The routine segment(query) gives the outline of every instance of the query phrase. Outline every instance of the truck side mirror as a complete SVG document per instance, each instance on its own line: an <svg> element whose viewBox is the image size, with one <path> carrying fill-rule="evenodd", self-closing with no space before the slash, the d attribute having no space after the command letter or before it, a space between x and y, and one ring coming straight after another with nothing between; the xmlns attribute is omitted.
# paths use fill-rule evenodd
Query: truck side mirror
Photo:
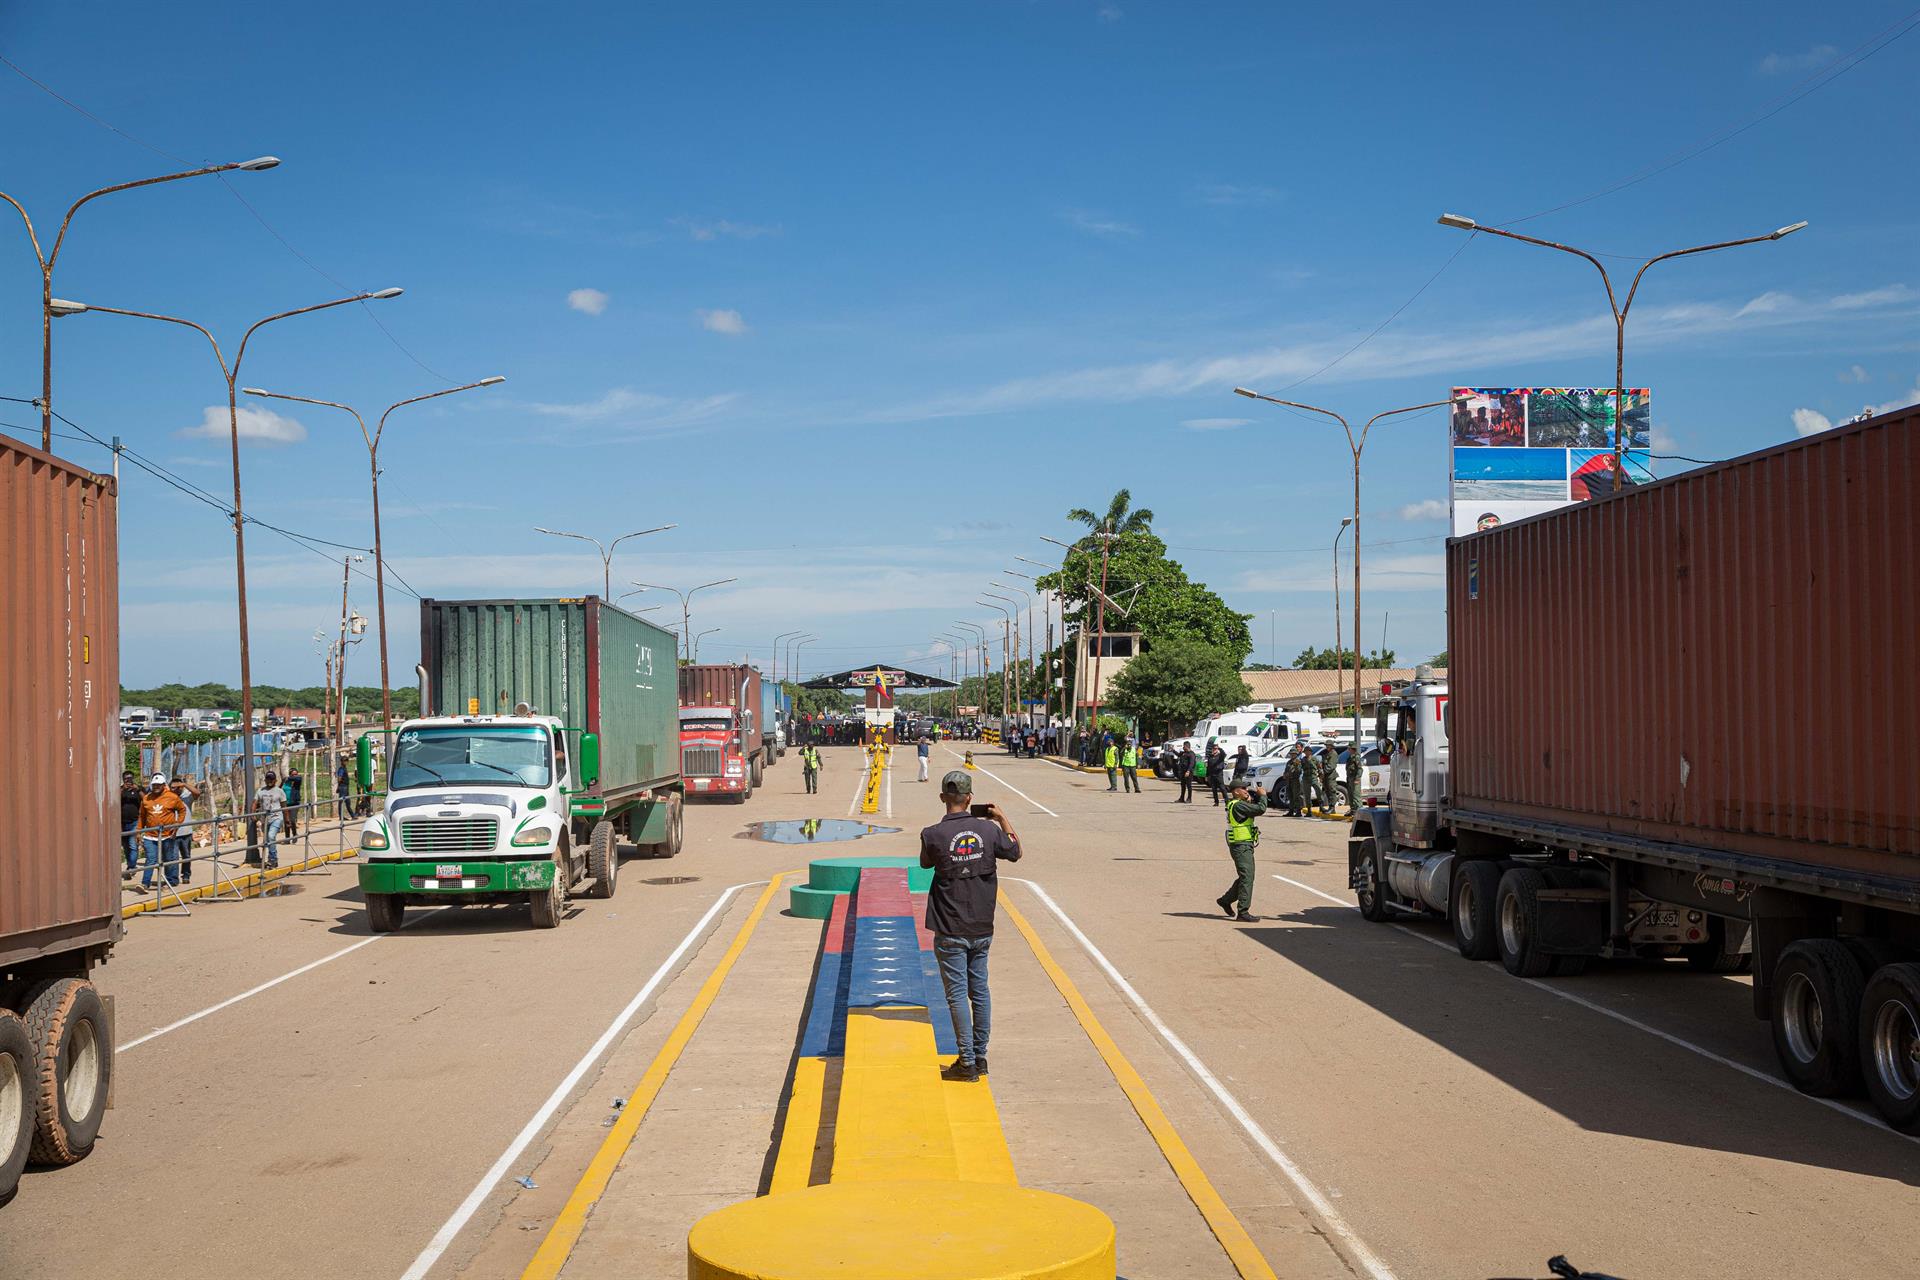
<svg viewBox="0 0 1920 1280"><path fill-rule="evenodd" d="M372 734L363 734L356 742L356 782L363 793L369 793L373 790L374 770L372 754Z"/></svg>
<svg viewBox="0 0 1920 1280"><path fill-rule="evenodd" d="M582 732L579 743L578 760L580 774L579 785L583 788L590 788L598 783L600 771L600 745L598 735L590 732Z"/></svg>
<svg viewBox="0 0 1920 1280"><path fill-rule="evenodd" d="M1388 705L1383 701L1376 705L1375 730L1375 741L1386 741L1388 737Z"/></svg>

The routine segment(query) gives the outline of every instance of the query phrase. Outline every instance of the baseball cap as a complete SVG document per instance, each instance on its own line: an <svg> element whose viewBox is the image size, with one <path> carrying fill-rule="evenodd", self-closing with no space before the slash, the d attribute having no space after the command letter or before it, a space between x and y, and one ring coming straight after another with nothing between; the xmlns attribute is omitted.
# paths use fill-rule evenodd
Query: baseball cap
<svg viewBox="0 0 1920 1280"><path fill-rule="evenodd" d="M952 770L943 775L941 787L943 792L958 795L971 795L973 791L973 777L964 770Z"/></svg>
<svg viewBox="0 0 1920 1280"><path fill-rule="evenodd" d="M150 779L149 785L165 785L168 780L165 774L161 773L154 773Z"/></svg>

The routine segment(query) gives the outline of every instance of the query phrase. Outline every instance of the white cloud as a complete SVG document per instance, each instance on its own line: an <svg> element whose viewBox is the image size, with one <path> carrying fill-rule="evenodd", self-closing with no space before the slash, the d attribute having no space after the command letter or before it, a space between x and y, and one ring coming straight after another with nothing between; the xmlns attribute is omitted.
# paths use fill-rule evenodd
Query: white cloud
<svg viewBox="0 0 1920 1280"><path fill-rule="evenodd" d="M739 399L738 393L726 393L696 398L663 396L618 386L591 400L569 403L530 403L524 407L536 414L583 424L602 424L627 432L650 433L694 426L713 418Z"/></svg>
<svg viewBox="0 0 1920 1280"><path fill-rule="evenodd" d="M1827 416L1812 409L1803 407L1792 410L1791 419L1796 432L1801 436L1808 436L1829 430L1833 424Z"/></svg>
<svg viewBox="0 0 1920 1280"><path fill-rule="evenodd" d="M1894 400L1882 404L1867 406L1867 412L1873 415L1878 415L1920 403L1920 378L1916 378L1915 386Z"/></svg>
<svg viewBox="0 0 1920 1280"><path fill-rule="evenodd" d="M1252 419L1231 417L1217 417L1215 418L1197 418L1183 420L1180 425L1191 431L1208 431L1231 430L1247 425L1253 421Z"/></svg>
<svg viewBox="0 0 1920 1280"><path fill-rule="evenodd" d="M1282 191L1264 185L1252 184L1213 183L1200 185L1195 190L1195 197L1200 203L1217 206L1271 205L1284 199Z"/></svg>
<svg viewBox="0 0 1920 1280"><path fill-rule="evenodd" d="M781 227L737 222L725 219L707 221L688 218L677 218L672 221L686 230L691 239L701 242L709 242L722 238L749 240L781 234Z"/></svg>
<svg viewBox="0 0 1920 1280"><path fill-rule="evenodd" d="M581 288L570 291L567 296L567 304L571 309L589 315L598 316L604 312L610 300L609 295L601 290L590 288Z"/></svg>
<svg viewBox="0 0 1920 1280"><path fill-rule="evenodd" d="M240 405L234 419L239 438L244 442L274 445L287 445L304 441L307 437L306 428L296 419L257 406ZM209 406L204 409L202 422L198 426L180 429L175 434L182 438L204 438L226 441L231 437L227 406Z"/></svg>
<svg viewBox="0 0 1920 1280"><path fill-rule="evenodd" d="M702 327L710 331L731 336L736 336L746 333L748 327L739 311L731 309L714 309L696 311Z"/></svg>
<svg viewBox="0 0 1920 1280"><path fill-rule="evenodd" d="M1389 332L1326 369L1354 344L1354 333L1331 333L1298 343L1235 352L1161 358L1137 363L1069 369L1008 380L979 389L931 396L877 410L868 417L882 422L1004 412L1065 403L1111 403L1225 392L1236 386L1258 387L1317 375L1324 385L1386 378L1471 376L1472 371L1508 369L1519 364L1611 347L1615 327L1610 316L1594 315L1582 320L1546 325L1519 319L1506 328ZM1681 340L1830 323L1838 316L1886 319L1913 314L1915 292L1902 284L1859 293L1811 299L1775 292L1744 302L1698 302L1672 305L1635 314L1635 350L1660 349Z"/></svg>
<svg viewBox="0 0 1920 1280"><path fill-rule="evenodd" d="M1656 423L1651 430L1651 448L1654 453L1671 454L1678 452L1680 447L1678 439L1668 426Z"/></svg>
<svg viewBox="0 0 1920 1280"><path fill-rule="evenodd" d="M1860 364L1855 364L1837 375L1839 381L1843 383L1864 383L1870 380L1870 376Z"/></svg>
<svg viewBox="0 0 1920 1280"><path fill-rule="evenodd" d="M1062 212L1061 216L1069 225L1080 231L1103 238L1121 239L1138 237L1141 233L1138 227L1123 221L1090 211L1074 209Z"/></svg>
<svg viewBox="0 0 1920 1280"><path fill-rule="evenodd" d="M1448 503L1439 499L1428 499L1402 506L1399 511L1400 518L1408 521L1444 519L1449 515Z"/></svg>
<svg viewBox="0 0 1920 1280"><path fill-rule="evenodd" d="M1819 44L1811 47L1803 53L1791 54L1770 53L1758 63L1757 70L1764 75L1773 75L1810 70L1825 65L1837 55L1838 51L1833 45Z"/></svg>

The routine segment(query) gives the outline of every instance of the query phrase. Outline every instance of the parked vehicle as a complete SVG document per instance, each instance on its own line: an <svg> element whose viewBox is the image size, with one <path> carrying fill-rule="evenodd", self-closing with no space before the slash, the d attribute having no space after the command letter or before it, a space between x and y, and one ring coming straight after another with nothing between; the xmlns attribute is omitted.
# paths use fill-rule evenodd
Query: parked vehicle
<svg viewBox="0 0 1920 1280"><path fill-rule="evenodd" d="M1891 1126L1920 1133L1920 823L1913 759L1883 735L1884 701L1834 695L1833 673L1861 672L1869 661L1906 672L1920 659L1920 611L1908 560L1885 549L1920 546L1920 512L1910 490L1920 471L1920 408L1910 408L1450 542L1447 550L1450 681L1417 679L1393 708L1391 809L1364 812L1350 830L1350 881L1368 920L1419 912L1447 915L1463 957L1500 960L1516 976L1576 975L1595 957L1681 957L1704 971L1753 970L1754 1013L1769 1021L1781 1070L1801 1090L1821 1097L1864 1091ZM1821 741L1783 768L1778 743L1811 741Z"/></svg>
<svg viewBox="0 0 1920 1280"><path fill-rule="evenodd" d="M650 856L673 857L682 844L683 789L678 770L673 635L594 597L567 600L422 601L421 707L432 712L395 728L386 800L362 829L360 883L375 932L398 929L407 905L482 903L518 896L529 902L535 927L559 924L568 894L584 884L583 897L606 899L615 894L622 837ZM374 786L374 731L358 741L360 786Z"/></svg>
<svg viewBox="0 0 1920 1280"><path fill-rule="evenodd" d="M761 782L770 755L764 725L763 702L766 683L755 668L744 664L697 664L679 668L680 767L691 795L726 795L743 804Z"/></svg>
<svg viewBox="0 0 1920 1280"><path fill-rule="evenodd" d="M1388 788L1386 758L1378 743L1369 743L1362 748L1362 767L1359 782L1359 799L1364 806L1386 800ZM1293 747L1291 743L1276 743L1253 762L1249 774L1252 781L1271 794L1278 788L1284 789L1284 772L1286 760ZM1322 743L1308 748L1316 767L1323 753L1334 752L1337 785L1345 787L1346 763L1353 748L1333 743Z"/></svg>
<svg viewBox="0 0 1920 1280"><path fill-rule="evenodd" d="M1210 742L1217 742L1231 757L1242 744L1248 747L1250 754L1258 755L1279 742L1289 742L1317 735L1323 720L1317 711L1279 711L1269 704L1252 704L1202 720L1196 724L1193 733L1146 749L1147 763L1160 778L1174 777L1173 760L1183 745L1190 745L1197 756L1203 755Z"/></svg>
<svg viewBox="0 0 1920 1280"><path fill-rule="evenodd" d="M764 767L771 768L784 751L783 728L787 699L777 682L761 677L761 701L762 717L760 726Z"/></svg>
<svg viewBox="0 0 1920 1280"><path fill-rule="evenodd" d="M0 772L19 801L0 812L0 1205L11 1199L26 1164L71 1165L92 1151L107 1110L114 1066L113 1006L90 979L121 936L118 789L124 749L119 731L117 547L113 481L0 435L0 505L12 534L0 563L0 595L8 601L7 643L0 655L0 705L7 709L10 731L0 735Z"/></svg>

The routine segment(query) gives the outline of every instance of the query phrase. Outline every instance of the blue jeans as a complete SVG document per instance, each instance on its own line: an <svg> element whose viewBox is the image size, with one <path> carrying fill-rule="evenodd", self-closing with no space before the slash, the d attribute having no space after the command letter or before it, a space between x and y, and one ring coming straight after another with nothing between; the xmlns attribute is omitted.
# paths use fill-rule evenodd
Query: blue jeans
<svg viewBox="0 0 1920 1280"><path fill-rule="evenodd" d="M170 885L178 885L178 879L172 840L167 838L142 836L140 842L144 852L143 862L142 889L149 889L153 887L155 867L160 867L165 881Z"/></svg>
<svg viewBox="0 0 1920 1280"><path fill-rule="evenodd" d="M278 866L278 838L283 827L284 819L282 813L276 812L261 823L263 846L263 868L274 868Z"/></svg>
<svg viewBox="0 0 1920 1280"><path fill-rule="evenodd" d="M131 877L138 869L141 857L141 839L136 829L128 829L123 835L123 850L127 877Z"/></svg>
<svg viewBox="0 0 1920 1280"><path fill-rule="evenodd" d="M986 1057L991 1021L991 1001L988 983L988 955L992 940L991 936L976 938L936 935L934 948L954 1028L959 1061L969 1064Z"/></svg>

